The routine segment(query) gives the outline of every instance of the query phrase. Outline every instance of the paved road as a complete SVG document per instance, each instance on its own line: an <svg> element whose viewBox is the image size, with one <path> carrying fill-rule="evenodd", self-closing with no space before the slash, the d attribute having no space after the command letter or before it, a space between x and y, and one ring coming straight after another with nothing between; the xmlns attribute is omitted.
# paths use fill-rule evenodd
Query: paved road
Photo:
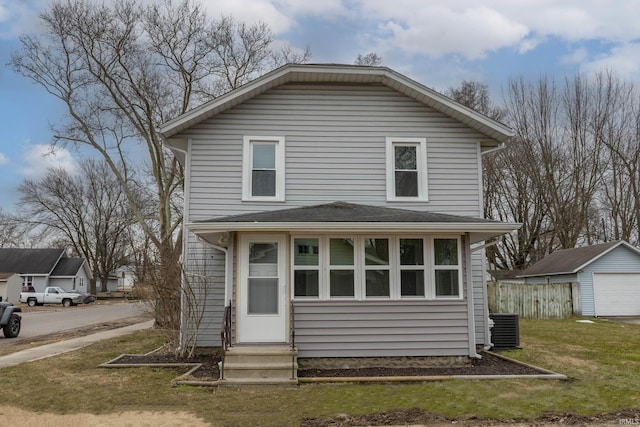
<svg viewBox="0 0 640 427"><path fill-rule="evenodd" d="M128 318L142 316L148 310L148 306L143 303L135 302L99 302L90 304L65 308L60 306L51 306L37 307L32 309L24 307L22 314L22 327L19 338L31 338L43 335L48 335L70 330L78 329L102 323L121 320ZM0 346L9 341L0 335Z"/></svg>

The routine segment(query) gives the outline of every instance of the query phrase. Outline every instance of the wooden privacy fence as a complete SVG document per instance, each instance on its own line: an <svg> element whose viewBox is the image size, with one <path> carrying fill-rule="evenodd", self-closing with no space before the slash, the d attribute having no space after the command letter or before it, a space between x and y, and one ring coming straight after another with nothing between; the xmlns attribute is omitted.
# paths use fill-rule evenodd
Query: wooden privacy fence
<svg viewBox="0 0 640 427"><path fill-rule="evenodd" d="M529 319L562 319L580 315L581 311L580 306L579 288L576 283L530 284L508 282L488 282L488 304L490 313L511 313L518 314L520 318Z"/></svg>

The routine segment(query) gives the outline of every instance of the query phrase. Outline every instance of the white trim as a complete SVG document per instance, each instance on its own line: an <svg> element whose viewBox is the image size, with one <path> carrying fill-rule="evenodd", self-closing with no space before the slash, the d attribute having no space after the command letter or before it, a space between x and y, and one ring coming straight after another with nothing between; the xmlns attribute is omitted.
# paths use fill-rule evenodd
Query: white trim
<svg viewBox="0 0 640 427"><path fill-rule="evenodd" d="M242 182L242 201L285 201L285 138L274 136L243 136ZM275 144L275 169L276 173L275 192L275 196L252 196L252 189L253 149L254 144Z"/></svg>
<svg viewBox="0 0 640 427"><path fill-rule="evenodd" d="M288 252L287 248L288 240L285 234L248 233L239 235L238 250L238 270L237 274L238 284L236 291L236 342L241 343L253 342L276 343L283 343L288 341L289 303L289 284ZM248 314L248 296L249 259L248 248L249 243L271 243L275 241L278 245L277 275L278 281L278 312L274 314Z"/></svg>
<svg viewBox="0 0 640 427"><path fill-rule="evenodd" d="M427 151L426 138L387 137L386 138L386 195L388 201L401 201L405 202L428 201L428 188ZM416 147L416 164L418 197L408 197L396 196L395 191L395 146L411 146Z"/></svg>

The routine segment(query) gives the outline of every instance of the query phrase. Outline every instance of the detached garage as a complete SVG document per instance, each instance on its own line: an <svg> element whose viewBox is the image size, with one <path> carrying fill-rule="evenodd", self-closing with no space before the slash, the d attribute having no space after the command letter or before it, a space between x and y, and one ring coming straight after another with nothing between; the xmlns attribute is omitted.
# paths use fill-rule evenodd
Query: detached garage
<svg viewBox="0 0 640 427"><path fill-rule="evenodd" d="M578 284L582 316L640 316L640 251L625 241L617 241L591 246L557 251L522 272L518 277L531 284L550 283L563 283L570 282Z"/></svg>

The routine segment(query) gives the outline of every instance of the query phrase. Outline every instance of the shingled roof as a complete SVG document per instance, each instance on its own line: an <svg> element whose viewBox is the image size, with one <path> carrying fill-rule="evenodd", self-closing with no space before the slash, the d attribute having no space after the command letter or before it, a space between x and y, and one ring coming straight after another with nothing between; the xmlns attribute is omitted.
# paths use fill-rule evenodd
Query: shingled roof
<svg viewBox="0 0 640 427"><path fill-rule="evenodd" d="M85 258L62 258L51 273L51 277L75 277L85 261Z"/></svg>
<svg viewBox="0 0 640 427"><path fill-rule="evenodd" d="M621 245L639 254L640 250L623 241L615 241L583 247L560 250L548 255L537 263L520 273L517 277L548 276L562 274L572 274L579 271L589 264Z"/></svg>
<svg viewBox="0 0 640 427"><path fill-rule="evenodd" d="M473 234L472 240L477 241L517 229L519 224L505 223L486 219L445 214L339 202L333 203L236 215L189 223L188 228L198 234L231 231L346 231L359 231L400 232L405 231L412 232L469 232Z"/></svg>
<svg viewBox="0 0 640 427"><path fill-rule="evenodd" d="M56 266L61 257L64 255L65 249L33 249L11 248L0 248L0 271L7 272L13 272L21 274L40 275L50 274Z"/></svg>

